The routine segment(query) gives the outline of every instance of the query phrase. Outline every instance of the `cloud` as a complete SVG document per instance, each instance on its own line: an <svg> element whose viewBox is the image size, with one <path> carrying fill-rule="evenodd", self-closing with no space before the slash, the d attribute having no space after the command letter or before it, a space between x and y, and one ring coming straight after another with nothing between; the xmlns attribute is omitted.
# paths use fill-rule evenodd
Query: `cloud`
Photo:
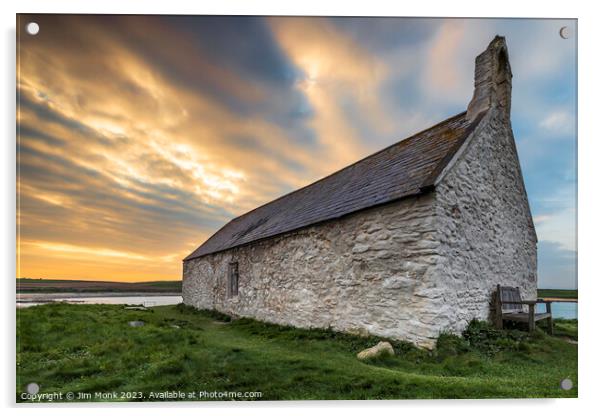
<svg viewBox="0 0 602 416"><path fill-rule="evenodd" d="M358 111L362 116L362 121L369 123L374 130L387 130L391 124L386 112L379 100L379 87L387 75L387 68L374 56L360 47L341 31L324 18L271 18L269 21L277 41L291 61L301 70L302 78L298 80L296 87L306 98L313 111L308 123L316 133L321 147L321 155L331 159L322 162L331 171L335 168L341 168L365 155L367 151L359 131L358 120L348 116L349 112Z"/></svg>
<svg viewBox="0 0 602 416"><path fill-rule="evenodd" d="M547 241L540 241L538 244L538 287L542 288L577 289L577 254L575 250L570 250L563 248L560 244Z"/></svg>
<svg viewBox="0 0 602 416"><path fill-rule="evenodd" d="M71 247L70 251L91 259L92 250L106 254L107 247L121 253L138 252L162 258L181 258L229 219L322 176L358 158L366 152L360 141L343 141L356 135L352 127L346 127L344 113L337 109L339 97L325 92L341 93L358 76L375 76L351 94L351 100L360 99L364 109L379 115L374 86L380 70L376 64L360 68L350 64L346 70L320 72L328 91L302 91L298 80L277 82L242 76L240 68L223 68L210 59L214 56L170 24L169 19L40 16L46 35L23 40L19 62L19 219L21 258L28 259L34 250L37 260L20 261L21 276L49 275L46 265L61 252L43 247ZM289 116L273 121L279 110L268 106L262 114L229 103L250 103L258 108L265 107L264 97L284 97L296 94L311 98L307 110L316 116ZM180 264L176 261L169 265L159 264L150 269L157 275L179 277ZM364 57L353 50L353 43L337 37L337 46L346 46L337 57L350 60ZM104 256L98 255L98 267L86 267L84 274L108 279ZM66 263L63 274L57 264L56 277L83 277ZM326 24L316 36L335 35ZM147 28L145 41L136 42L143 27ZM332 69L335 61L321 60ZM180 77L187 80L185 86L175 79ZM153 45L160 52L143 49ZM127 275L115 268L115 276ZM173 44L178 44L178 54L174 55ZM103 30L108 22L114 30ZM41 247L39 241L54 245Z"/></svg>
<svg viewBox="0 0 602 416"><path fill-rule="evenodd" d="M476 56L484 50L496 33L495 29L484 21L477 19L443 19L429 43L425 48L421 84L430 106L451 108L452 107L465 110L472 96L474 81L474 68Z"/></svg>
<svg viewBox="0 0 602 416"><path fill-rule="evenodd" d="M574 137L575 133L575 122L573 114L566 110L557 110L548 114L540 121L539 126L547 131L545 132L552 137L564 136L565 137Z"/></svg>
<svg viewBox="0 0 602 416"><path fill-rule="evenodd" d="M576 19L538 19L522 21L499 21L498 26L506 28L511 48L511 57L513 69L516 68L515 79L528 82L548 82L567 69L572 71L576 69L575 61L576 55L575 39L565 40L559 36L559 29L563 26L568 26L576 34Z"/></svg>
<svg viewBox="0 0 602 416"><path fill-rule="evenodd" d="M47 247L71 247L71 252L91 258L93 250L103 254L108 249L129 253L134 246L137 251L161 258L182 258L213 231L230 218L305 182L297 168L312 158L308 148L285 140L286 132L262 118L250 117L226 106L209 92L203 95L182 88L144 59L143 55L115 41L112 31L101 31L102 19L88 20L84 26L75 18L69 28L80 35L66 38L60 27L60 17L43 17L47 36L24 42L19 61L19 197L20 203L19 222L22 259L27 259L35 241L46 241L54 246L36 246L36 253L48 252L45 259L40 255L38 261L21 261L21 275L47 274L44 264L59 253ZM273 158L255 167L247 161L264 159L260 148L247 147L244 151L230 138L235 134L252 137L273 151ZM174 261L168 266L159 263L151 270L161 276L179 277L180 262ZM103 267L82 269L84 274L95 275L108 271ZM238 98L257 100L262 97L244 92ZM231 88L246 84L242 77L239 82L228 82ZM287 166L291 158L297 164L294 169ZM98 254L99 267L105 256ZM194 67L203 72L207 65ZM58 271L57 277L70 277ZM164 35L162 30L149 34Z"/></svg>
<svg viewBox="0 0 602 416"><path fill-rule="evenodd" d="M538 225L551 220L552 218L553 220L553 216L549 215L537 215L533 217L533 222L534 220L535 225Z"/></svg>
<svg viewBox="0 0 602 416"><path fill-rule="evenodd" d="M534 220L539 241L556 244L560 249L572 251L576 251L577 247L577 222L576 199L575 184L567 185L536 201L543 213L534 216Z"/></svg>
<svg viewBox="0 0 602 416"><path fill-rule="evenodd" d="M457 20L449 20L442 24L431 44L427 54L426 76L425 81L426 89L435 91L443 97L448 97L459 94L466 94L469 88L464 88L461 81L465 76L465 71L460 72L458 57L460 51L463 45L463 40L465 36L465 22Z"/></svg>
<svg viewBox="0 0 602 416"><path fill-rule="evenodd" d="M557 243L561 248L576 251L576 210L573 208L568 208L561 211L545 216L537 216L536 229L540 241L544 241Z"/></svg>
<svg viewBox="0 0 602 416"><path fill-rule="evenodd" d="M24 248L32 246L45 252L49 251L59 253L59 255L69 258L75 257L80 258L83 256L88 256L93 258L100 257L111 259L125 260L129 263L132 261L155 261L159 260L157 257L141 254L129 251L120 251L109 248L104 248L80 246L74 245L40 241L32 241L24 244ZM172 256L167 256L168 262L173 260Z"/></svg>

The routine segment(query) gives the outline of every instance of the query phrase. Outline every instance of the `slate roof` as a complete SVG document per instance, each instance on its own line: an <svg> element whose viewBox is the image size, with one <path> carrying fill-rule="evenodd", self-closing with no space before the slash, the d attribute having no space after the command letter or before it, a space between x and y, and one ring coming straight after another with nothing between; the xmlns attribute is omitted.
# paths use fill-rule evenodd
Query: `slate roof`
<svg viewBox="0 0 602 416"><path fill-rule="evenodd" d="M470 123L463 112L363 159L313 183L270 202L232 220L214 234L184 260L188 260L271 237L382 204L427 192L433 189L435 180L480 120Z"/></svg>

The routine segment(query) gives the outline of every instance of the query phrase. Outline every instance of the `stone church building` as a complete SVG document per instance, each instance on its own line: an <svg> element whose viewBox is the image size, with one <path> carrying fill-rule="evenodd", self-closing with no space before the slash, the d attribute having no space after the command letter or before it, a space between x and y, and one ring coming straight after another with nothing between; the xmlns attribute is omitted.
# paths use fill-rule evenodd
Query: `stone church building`
<svg viewBox="0 0 602 416"><path fill-rule="evenodd" d="M432 347L441 331L460 333L473 318L488 319L492 294L497 284L519 286L525 298L536 298L536 237L510 122L511 72L505 38L497 36L476 59L474 94L467 110L361 160L318 181L257 208L227 223L185 259L183 267L183 298L186 305L270 322L301 327L314 327L407 340L421 346Z"/></svg>

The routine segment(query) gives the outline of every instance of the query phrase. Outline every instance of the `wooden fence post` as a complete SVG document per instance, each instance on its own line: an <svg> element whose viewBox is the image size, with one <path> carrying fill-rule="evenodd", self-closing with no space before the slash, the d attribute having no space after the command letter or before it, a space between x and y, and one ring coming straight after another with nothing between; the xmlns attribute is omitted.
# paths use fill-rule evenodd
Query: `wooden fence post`
<svg viewBox="0 0 602 416"><path fill-rule="evenodd" d="M529 333L531 333L534 331L535 327L535 304L529 304L529 319L528 323L529 329Z"/></svg>

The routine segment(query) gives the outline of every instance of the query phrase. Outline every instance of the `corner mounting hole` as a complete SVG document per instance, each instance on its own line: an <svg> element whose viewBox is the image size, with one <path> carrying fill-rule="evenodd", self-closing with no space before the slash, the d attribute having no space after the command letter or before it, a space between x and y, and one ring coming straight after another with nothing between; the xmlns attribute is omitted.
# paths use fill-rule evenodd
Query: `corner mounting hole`
<svg viewBox="0 0 602 416"><path fill-rule="evenodd" d="M39 25L35 22L31 22L26 25L26 29L27 33L33 36L37 35L38 34L40 29Z"/></svg>
<svg viewBox="0 0 602 416"><path fill-rule="evenodd" d="M573 383L571 379L567 378L566 378L562 380L560 386L563 390L567 391L572 389L573 387Z"/></svg>
<svg viewBox="0 0 602 416"><path fill-rule="evenodd" d="M562 26L559 32L561 38L564 39L568 39L571 35L571 30L569 27L565 26Z"/></svg>

